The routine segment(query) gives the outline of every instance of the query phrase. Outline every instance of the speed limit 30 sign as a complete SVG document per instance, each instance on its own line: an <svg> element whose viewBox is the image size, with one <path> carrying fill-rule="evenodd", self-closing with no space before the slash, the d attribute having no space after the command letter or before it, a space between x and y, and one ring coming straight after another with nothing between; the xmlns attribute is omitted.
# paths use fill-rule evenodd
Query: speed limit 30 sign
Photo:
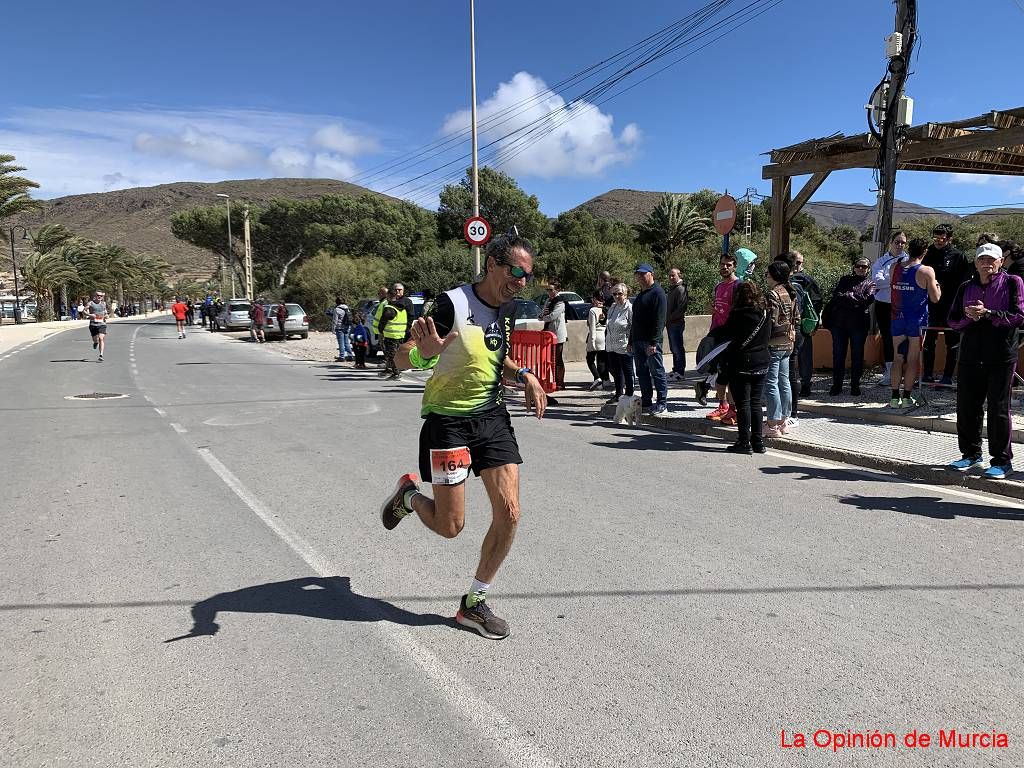
<svg viewBox="0 0 1024 768"><path fill-rule="evenodd" d="M490 240L492 232L492 228L489 222L481 216L473 216L466 220L464 226L464 236L466 241L473 246L481 246L485 244Z"/></svg>

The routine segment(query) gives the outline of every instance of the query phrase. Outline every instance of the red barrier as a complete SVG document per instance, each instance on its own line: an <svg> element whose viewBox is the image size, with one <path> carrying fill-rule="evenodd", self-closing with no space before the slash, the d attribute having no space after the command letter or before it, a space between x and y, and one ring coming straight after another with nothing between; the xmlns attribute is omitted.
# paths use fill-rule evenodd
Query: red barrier
<svg viewBox="0 0 1024 768"><path fill-rule="evenodd" d="M529 367L537 377L546 393L551 393L556 390L554 356L554 350L557 343L557 338L555 334L549 331L515 330L510 337L511 346L509 357L521 366Z"/></svg>

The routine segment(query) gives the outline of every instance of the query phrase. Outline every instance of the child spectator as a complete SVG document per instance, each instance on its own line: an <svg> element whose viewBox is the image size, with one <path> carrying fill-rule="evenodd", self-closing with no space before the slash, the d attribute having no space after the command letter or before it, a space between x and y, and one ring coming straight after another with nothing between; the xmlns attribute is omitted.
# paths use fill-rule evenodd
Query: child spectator
<svg viewBox="0 0 1024 768"><path fill-rule="evenodd" d="M351 341L355 359L355 363L354 367L357 369L366 369L366 358L369 342L369 330L365 324L365 318L362 313L355 313L355 325L352 326L351 333Z"/></svg>

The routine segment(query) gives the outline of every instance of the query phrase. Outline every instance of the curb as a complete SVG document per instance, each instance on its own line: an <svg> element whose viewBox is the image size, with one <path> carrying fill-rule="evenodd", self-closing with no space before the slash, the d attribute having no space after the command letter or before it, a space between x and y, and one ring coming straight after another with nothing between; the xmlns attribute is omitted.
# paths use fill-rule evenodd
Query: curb
<svg viewBox="0 0 1024 768"><path fill-rule="evenodd" d="M790 439L767 438L766 445L774 449L831 461L859 466L887 473L900 478L924 482L935 485L948 485L1024 500L1024 483L1008 480L987 480L978 475L954 472L943 467L908 463L896 459L852 452L820 445L803 443ZM669 431L714 437L733 442L735 438L733 430L702 418L673 418L643 415L641 424ZM600 410L599 417L610 420L614 415L615 405L606 404ZM895 418L902 418L891 414L879 414Z"/></svg>
<svg viewBox="0 0 1024 768"><path fill-rule="evenodd" d="M801 400L798 408L809 412L842 419L900 426L930 432L957 435L956 420L933 416L913 416L874 409L870 406L862 408L836 406L813 401ZM1010 439L1015 443L1024 443L1024 430L1014 428Z"/></svg>

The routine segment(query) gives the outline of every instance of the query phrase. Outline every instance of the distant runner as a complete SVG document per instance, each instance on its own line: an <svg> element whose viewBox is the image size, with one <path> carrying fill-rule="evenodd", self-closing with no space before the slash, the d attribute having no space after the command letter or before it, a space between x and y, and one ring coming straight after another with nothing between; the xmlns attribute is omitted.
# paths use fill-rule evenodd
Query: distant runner
<svg viewBox="0 0 1024 768"><path fill-rule="evenodd" d="M492 522L482 544L480 559L471 586L461 600L455 620L492 640L509 636L509 625L491 611L486 602L487 590L511 547L520 515L518 466L522 461L503 397L502 376L524 383L526 406L543 418L547 396L533 372L507 357L515 310L513 299L531 277L534 251L529 242L514 233L493 239L487 248L486 273L481 282L452 289L438 297L430 317L417 319L410 329L411 339L400 347L394 361L399 369L435 369L424 390L421 413L424 422L420 435L419 467L422 478L433 485L433 499L419 491L417 474L402 474L394 493L381 505L383 527L393 530L403 518L414 511L428 528L446 538L453 538L463 530L465 515L465 483L470 469L483 480L492 508Z"/></svg>
<svg viewBox="0 0 1024 768"><path fill-rule="evenodd" d="M96 291L92 300L86 308L89 318L89 328L93 343L93 349L99 349L98 362L104 362L105 337L107 332L106 322L108 314L108 309L105 300L105 293L101 291Z"/></svg>
<svg viewBox="0 0 1024 768"><path fill-rule="evenodd" d="M181 298L177 296L175 303L171 306L171 312L175 319L178 333L178 339L185 339L185 322L188 311L187 305L183 302Z"/></svg>

